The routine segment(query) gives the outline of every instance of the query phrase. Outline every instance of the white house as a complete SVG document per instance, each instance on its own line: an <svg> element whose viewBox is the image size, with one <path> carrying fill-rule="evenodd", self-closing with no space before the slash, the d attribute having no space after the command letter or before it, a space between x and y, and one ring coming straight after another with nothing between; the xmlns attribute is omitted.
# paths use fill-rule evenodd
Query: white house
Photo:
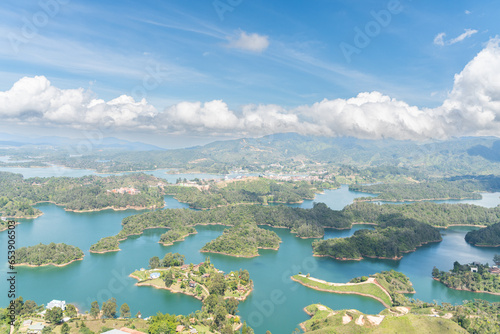
<svg viewBox="0 0 500 334"><path fill-rule="evenodd" d="M52 309L54 307L58 307L62 309L63 310L65 310L66 304L66 302L64 301L57 300L53 300L47 304L46 308L48 309Z"/></svg>

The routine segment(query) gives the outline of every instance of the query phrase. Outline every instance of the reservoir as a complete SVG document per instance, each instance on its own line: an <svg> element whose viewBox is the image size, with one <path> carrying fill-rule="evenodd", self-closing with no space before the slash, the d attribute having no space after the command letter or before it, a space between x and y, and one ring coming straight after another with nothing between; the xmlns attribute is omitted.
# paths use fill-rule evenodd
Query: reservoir
<svg viewBox="0 0 500 334"><path fill-rule="evenodd" d="M226 227L220 226L196 226L198 234L187 237L185 241L176 243L172 246L161 246L158 241L164 229L146 230L143 235L131 237L120 244L121 251L107 254L89 254L89 247L103 237L117 234L121 227L121 219L140 212L135 210L81 213L67 212L62 208L46 202L35 206L45 214L35 220L22 220L16 227L16 247L23 247L40 243L61 242L80 247L85 253L85 259L63 267L17 268L17 295L44 305L55 298L76 304L81 311L89 310L91 301L97 300L100 304L112 297L116 298L118 306L127 302L134 316L139 310L144 317L158 313L188 314L201 308L201 302L189 296L152 288L135 286L136 280L127 276L132 272L148 265L149 258L156 256L163 257L166 252L177 252L186 256L186 263L200 263L208 255L216 267L226 272L242 268L248 270L254 283L254 290L247 300L239 305L240 315L258 334L269 330L274 333L291 333L299 323L309 318L302 309L312 303L322 303L334 309L357 309L366 313L378 313L384 308L381 304L369 298L355 295L338 295L312 290L290 280L290 276L302 272L327 281L346 282L355 277L392 269L403 272L413 281L416 293L413 297L425 301L456 303L477 298L500 302L500 296L452 290L432 279L431 272L434 265L443 271L452 268L454 260L463 263L475 261L492 263L493 254L499 253L500 249L472 247L464 241L464 236L472 227L456 227L442 230L443 242L424 245L415 252L407 254L399 261L369 259L360 261L338 261L328 258L312 257L312 239L305 240L297 238L286 229L273 229L283 241L278 251L262 250L259 257L247 259L199 252L203 245L221 234ZM326 191L316 197L315 201L325 203L333 209L338 210L351 203L354 198L368 195L349 191L346 185L339 189ZM325 238L348 237L357 230L371 227L363 225L356 225L350 230L326 230ZM169 196L165 196L166 208L187 208L186 204L181 203ZM7 242L7 233L0 233L0 244L5 253ZM7 293L1 293L0 305L7 306ZM0 291L7 291L7 281L0 280ZM3 260L1 266L2 275L6 275L7 265ZM312 207L312 200L296 206ZM489 206L495 200L493 196L487 200Z"/></svg>

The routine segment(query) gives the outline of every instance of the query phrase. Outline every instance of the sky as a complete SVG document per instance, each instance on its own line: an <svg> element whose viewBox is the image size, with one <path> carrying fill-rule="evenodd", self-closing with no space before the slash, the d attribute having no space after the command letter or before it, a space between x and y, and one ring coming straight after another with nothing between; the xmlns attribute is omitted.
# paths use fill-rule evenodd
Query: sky
<svg viewBox="0 0 500 334"><path fill-rule="evenodd" d="M423 140L500 134L500 3L496 1L327 0L287 1L236 0L92 1L63 0L17 1L6 0L0 8L0 131L20 135L52 135L83 137L90 133L146 142L165 147L181 147L218 140L290 132L319 136L349 136L371 139L385 138Z"/></svg>

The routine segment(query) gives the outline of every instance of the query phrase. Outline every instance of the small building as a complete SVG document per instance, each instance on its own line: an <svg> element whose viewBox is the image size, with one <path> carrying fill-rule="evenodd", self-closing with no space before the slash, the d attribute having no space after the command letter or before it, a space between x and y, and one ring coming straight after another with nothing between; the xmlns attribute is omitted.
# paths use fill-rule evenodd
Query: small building
<svg viewBox="0 0 500 334"><path fill-rule="evenodd" d="M189 283L189 287L194 288L196 287L197 283L193 281L190 281Z"/></svg>
<svg viewBox="0 0 500 334"><path fill-rule="evenodd" d="M56 300L52 300L52 301L48 303L46 307L47 309L51 309L55 307L58 307L62 309L63 310L65 310L66 304L66 302L64 301Z"/></svg>
<svg viewBox="0 0 500 334"><path fill-rule="evenodd" d="M203 278L207 278L211 276L209 275L211 274L208 273L204 274L201 276Z"/></svg>
<svg viewBox="0 0 500 334"><path fill-rule="evenodd" d="M101 333L104 334L130 334L126 332L121 330L115 329L114 329Z"/></svg>
<svg viewBox="0 0 500 334"><path fill-rule="evenodd" d="M37 334L42 333L42 332L45 327L45 326L43 323L39 322L35 324L33 324L28 327L27 334Z"/></svg>
<svg viewBox="0 0 500 334"><path fill-rule="evenodd" d="M478 268L476 267L471 267L471 272L476 273L478 272Z"/></svg>
<svg viewBox="0 0 500 334"><path fill-rule="evenodd" d="M64 317L62 320L63 323L68 321L72 319L69 317Z"/></svg>
<svg viewBox="0 0 500 334"><path fill-rule="evenodd" d="M32 324L32 320L28 320L30 319L26 320L22 323L23 328L24 327L29 326Z"/></svg>
<svg viewBox="0 0 500 334"><path fill-rule="evenodd" d="M150 274L150 279L156 279L160 278L161 274L158 272L154 272Z"/></svg>
<svg viewBox="0 0 500 334"><path fill-rule="evenodd" d="M185 326L181 325L178 325L176 328L176 332L180 333L184 331Z"/></svg>

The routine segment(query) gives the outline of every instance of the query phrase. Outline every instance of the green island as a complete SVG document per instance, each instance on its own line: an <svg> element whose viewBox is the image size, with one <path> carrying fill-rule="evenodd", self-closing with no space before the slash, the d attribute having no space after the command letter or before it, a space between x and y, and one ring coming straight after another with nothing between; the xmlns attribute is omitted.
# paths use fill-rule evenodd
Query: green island
<svg viewBox="0 0 500 334"><path fill-rule="evenodd" d="M482 293L486 293L500 295L500 270L497 265L491 267L487 264L476 263L476 262L468 264L461 264L457 261L455 261L451 270L447 272L438 270L435 266L432 271L432 277L436 280L442 283L449 288L457 290L463 290Z"/></svg>
<svg viewBox="0 0 500 334"><path fill-rule="evenodd" d="M437 200L460 199L481 199L482 197L477 191L487 191L491 189L487 187L479 180L468 179L458 180L451 180L441 179L439 180L433 180L425 182L399 183L389 183L369 185L350 185L350 189L357 191L378 194L378 197L364 197L356 199L358 201L414 201ZM491 182L498 182L496 180Z"/></svg>
<svg viewBox="0 0 500 334"><path fill-rule="evenodd" d="M139 281L136 285L141 286L152 286L159 289L166 289L176 293L181 293L192 296L200 300L204 300L216 291L224 298L234 298L243 302L253 289L253 283L247 270L234 271L226 274L215 268L208 257L204 262L197 264L184 264L185 259L183 255L177 254L167 253L161 261L157 256L150 259L148 270L144 269L135 271L129 275Z"/></svg>
<svg viewBox="0 0 500 334"><path fill-rule="evenodd" d="M374 274L369 277L365 276L354 278L347 283L335 283L329 282L301 274L291 276L293 280L307 287L318 290L323 291L342 294L356 294L372 298L380 302L386 307L401 305L405 302L405 297L401 295L415 292L408 277L401 273L391 270Z"/></svg>
<svg viewBox="0 0 500 334"><path fill-rule="evenodd" d="M58 266L65 266L75 261L82 260L84 256L82 250L77 247L60 243L51 243L47 245L40 243L40 244L28 247L22 247L16 250L15 255L16 257L14 266L45 266L49 265Z"/></svg>
<svg viewBox="0 0 500 334"><path fill-rule="evenodd" d="M314 241L312 245L315 256L328 256L340 260L362 260L364 257L396 260L401 259L404 253L412 252L424 244L431 242L440 242L442 238L439 231L435 228L427 224L395 214L380 216L374 230L369 230L365 229L356 231L350 238L335 238L331 239Z"/></svg>
<svg viewBox="0 0 500 334"><path fill-rule="evenodd" d="M181 202L189 203L192 208L199 209L210 209L222 206L238 204L261 204L266 205L269 203L300 203L305 199L314 199L315 194L326 189L331 189L338 188L340 184L333 182L322 182L318 181L314 182L301 181L297 182L289 181L278 181L260 177L248 177L240 179L230 180L204 185L194 186L169 186L167 190L169 194L175 195L175 198Z"/></svg>
<svg viewBox="0 0 500 334"><path fill-rule="evenodd" d="M379 205L374 203L364 202L356 202L342 209L343 215L353 222L364 222L375 223L380 215L393 214L401 214L405 217L415 219L433 226L439 227L458 226L487 226L492 225L500 221L500 206L489 208L471 204L456 204L425 202L419 202L400 204L389 204Z"/></svg>
<svg viewBox="0 0 500 334"><path fill-rule="evenodd" d="M488 247L500 247L500 223L496 223L488 227L473 231L468 232L465 237L465 241L475 246Z"/></svg>
<svg viewBox="0 0 500 334"><path fill-rule="evenodd" d="M135 209L158 208L164 206L163 195L166 181L147 174L131 174L127 175L102 177L98 176L68 177L51 177L45 178L37 177L24 179L22 175L6 172L0 172L0 187L3 193L0 197L0 212L4 217L23 218L36 218L43 213L39 210L31 206L37 203L44 202L51 202L57 205L64 206L65 210L78 212L93 211L108 209Z"/></svg>
<svg viewBox="0 0 500 334"><path fill-rule="evenodd" d="M201 250L201 252L219 253L221 254L239 257L254 257L259 256L258 249L269 249L278 250L281 240L274 231L263 229L252 223L239 223L232 228L225 230L223 234L205 245Z"/></svg>
<svg viewBox="0 0 500 334"><path fill-rule="evenodd" d="M191 226L186 226L182 227L178 227L174 229L171 229L165 233L161 235L159 243L163 244L164 246L168 246L173 244L174 242L183 241L185 237L190 236L188 235L196 234L197 232L195 228Z"/></svg>
<svg viewBox="0 0 500 334"><path fill-rule="evenodd" d="M314 334L333 333L416 333L477 333L492 334L497 333L500 328L500 303L492 303L483 300L467 301L460 305L428 303L406 297L405 294L414 292L410 280L403 274L392 270L375 274L369 277L361 277L353 279L351 283L343 284L330 283L318 280L302 275L292 276L302 284L315 289L336 293L352 293L364 295L379 300L388 299L387 292L391 297L391 303L381 312L375 315L365 314L355 309L343 310L334 310L322 304L312 304L303 309L312 318L300 324L301 329L305 332Z"/></svg>
<svg viewBox="0 0 500 334"><path fill-rule="evenodd" d="M122 220L122 230L115 236L103 238L90 248L94 252L119 251L119 242L132 235L140 235L145 229L158 228L169 228L166 233L160 237L160 242L166 241L170 243L182 240L189 228L198 225L206 225L215 224L232 226L236 224L265 225L288 228L299 237L306 238L318 238L324 236L324 227L347 229L351 227L351 222L338 211L332 210L323 203L316 203L312 209L293 208L281 205L276 206L246 205L227 206L208 210L196 211L188 209L170 209L144 213L127 217ZM276 243L262 246L276 248ZM259 233L263 235L267 233L262 229L258 229ZM232 233L234 237L239 233Z"/></svg>

